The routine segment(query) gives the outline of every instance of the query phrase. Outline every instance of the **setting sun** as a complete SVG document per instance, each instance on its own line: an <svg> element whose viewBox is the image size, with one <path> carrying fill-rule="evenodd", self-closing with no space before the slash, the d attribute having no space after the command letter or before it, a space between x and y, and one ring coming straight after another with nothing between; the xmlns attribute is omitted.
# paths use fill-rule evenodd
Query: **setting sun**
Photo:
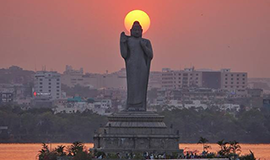
<svg viewBox="0 0 270 160"><path fill-rule="evenodd" d="M132 26L134 21L139 21L143 29L143 33L144 33L149 29L150 25L150 19L148 15L144 11L140 10L132 10L134 11L130 11L126 16L124 21L125 27L128 30L126 31L130 31L130 30Z"/></svg>

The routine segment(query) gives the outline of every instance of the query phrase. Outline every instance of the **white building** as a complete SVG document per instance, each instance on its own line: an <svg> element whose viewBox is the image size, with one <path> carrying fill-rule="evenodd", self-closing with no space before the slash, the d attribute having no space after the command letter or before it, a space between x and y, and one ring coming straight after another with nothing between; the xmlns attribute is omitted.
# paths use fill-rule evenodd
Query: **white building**
<svg viewBox="0 0 270 160"><path fill-rule="evenodd" d="M227 110L231 111L235 111L239 112L240 108L240 105L238 104L223 104L219 106L219 107L220 110L229 111Z"/></svg>
<svg viewBox="0 0 270 160"><path fill-rule="evenodd" d="M55 113L70 113L83 112L87 109L92 111L100 115L109 115L113 113L108 109L111 109L112 107L112 101L109 99L101 99L103 100L92 103L82 102L76 102L63 104L59 104L55 105L57 106L54 110Z"/></svg>
<svg viewBox="0 0 270 160"><path fill-rule="evenodd" d="M49 97L52 99L57 99L61 98L61 79L60 74L54 71L39 71L35 73L34 88L34 96L37 97L41 97L46 96L44 97Z"/></svg>

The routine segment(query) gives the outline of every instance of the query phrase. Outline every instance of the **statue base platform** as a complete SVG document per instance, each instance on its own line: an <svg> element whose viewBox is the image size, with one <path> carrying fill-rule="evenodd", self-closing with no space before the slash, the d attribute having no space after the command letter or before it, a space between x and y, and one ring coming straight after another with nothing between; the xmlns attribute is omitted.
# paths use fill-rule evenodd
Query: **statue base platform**
<svg viewBox="0 0 270 160"><path fill-rule="evenodd" d="M181 153L181 150L179 150L179 135L178 131L175 131L172 127L168 128L164 122L164 117L152 112L135 112L128 111L124 112L121 112L108 117L108 121L106 125L95 132L94 137L94 149L107 153L114 152L112 153L131 152L137 152L168 153Z"/></svg>

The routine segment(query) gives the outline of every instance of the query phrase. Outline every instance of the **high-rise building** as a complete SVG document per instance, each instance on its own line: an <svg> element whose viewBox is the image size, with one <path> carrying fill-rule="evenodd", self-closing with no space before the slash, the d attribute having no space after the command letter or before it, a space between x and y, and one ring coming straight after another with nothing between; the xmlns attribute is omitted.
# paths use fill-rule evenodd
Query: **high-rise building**
<svg viewBox="0 0 270 160"><path fill-rule="evenodd" d="M247 86L247 73L243 72L230 72L230 70L226 69L228 70L222 70L221 73L221 89L230 90L239 90L241 89L245 90Z"/></svg>
<svg viewBox="0 0 270 160"><path fill-rule="evenodd" d="M230 69L225 69L221 70L221 89L230 91L235 94L239 95L243 95L247 94L247 73L245 72L231 72Z"/></svg>
<svg viewBox="0 0 270 160"><path fill-rule="evenodd" d="M151 71L149 76L148 89L161 88L162 86L161 84L162 72L155 71Z"/></svg>
<svg viewBox="0 0 270 160"><path fill-rule="evenodd" d="M35 73L34 90L34 96L37 97L49 97L52 99L57 99L61 98L61 77L59 73L52 71L39 71Z"/></svg>
<svg viewBox="0 0 270 160"><path fill-rule="evenodd" d="M199 87L203 88L220 89L231 91L237 93L241 93L246 92L247 84L247 73L245 72L231 72L230 69L222 69L221 71L201 70L196 70L193 68L187 68L183 70L171 70L167 68L162 70L161 80L162 84L162 88L167 89L175 89L189 87Z"/></svg>
<svg viewBox="0 0 270 160"><path fill-rule="evenodd" d="M201 87L204 88L219 89L221 88L221 72L219 71L201 71L202 73L201 72L202 76L202 83Z"/></svg>
<svg viewBox="0 0 270 160"><path fill-rule="evenodd" d="M169 89L174 89L190 87L201 87L202 85L202 72L194 70L194 68L187 68L183 70L171 70L167 68L162 70L161 80L162 88Z"/></svg>

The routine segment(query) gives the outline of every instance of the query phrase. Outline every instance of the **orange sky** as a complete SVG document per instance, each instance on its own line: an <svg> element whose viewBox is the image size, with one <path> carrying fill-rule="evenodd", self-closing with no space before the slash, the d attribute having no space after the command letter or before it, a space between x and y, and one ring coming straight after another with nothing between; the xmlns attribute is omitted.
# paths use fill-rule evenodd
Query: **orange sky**
<svg viewBox="0 0 270 160"><path fill-rule="evenodd" d="M0 68L16 65L32 70L40 70L42 66L46 65L47 70L56 70L62 73L67 63L75 68L83 67L85 71L103 73L107 70L112 72L124 67L124 62L120 55L119 48L119 34L125 29L124 22L125 15L130 11L136 9L144 10L151 17L151 26L143 37L151 40L154 52L151 70L158 70L165 67L175 69L182 69L193 65L197 68L211 68L216 70L222 68L230 68L234 71L247 71L250 77L270 77L270 0L178 0L72 0L0 0Z"/></svg>

